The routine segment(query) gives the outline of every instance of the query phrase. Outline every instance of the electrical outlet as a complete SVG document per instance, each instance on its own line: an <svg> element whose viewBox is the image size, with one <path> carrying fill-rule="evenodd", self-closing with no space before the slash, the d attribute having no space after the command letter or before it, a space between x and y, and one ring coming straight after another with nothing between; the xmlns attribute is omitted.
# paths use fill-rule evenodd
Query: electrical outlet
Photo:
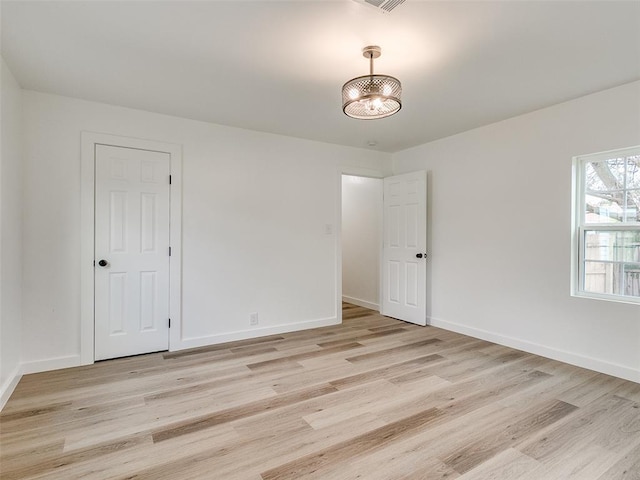
<svg viewBox="0 0 640 480"><path fill-rule="evenodd" d="M250 313L249 317L250 325L253 326L258 325L258 313L256 312L252 313Z"/></svg>

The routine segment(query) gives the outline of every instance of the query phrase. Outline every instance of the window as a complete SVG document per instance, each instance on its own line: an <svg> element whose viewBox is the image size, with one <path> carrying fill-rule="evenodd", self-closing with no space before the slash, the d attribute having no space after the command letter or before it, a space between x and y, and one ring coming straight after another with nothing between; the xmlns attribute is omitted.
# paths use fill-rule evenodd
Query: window
<svg viewBox="0 0 640 480"><path fill-rule="evenodd" d="M576 157L574 161L574 253L574 295L629 302L640 303L640 147Z"/></svg>

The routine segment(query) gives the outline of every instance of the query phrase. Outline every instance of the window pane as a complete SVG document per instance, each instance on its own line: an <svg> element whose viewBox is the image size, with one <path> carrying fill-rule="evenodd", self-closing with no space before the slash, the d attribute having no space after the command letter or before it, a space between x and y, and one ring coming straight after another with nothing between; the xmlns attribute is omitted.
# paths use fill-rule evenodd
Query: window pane
<svg viewBox="0 0 640 480"><path fill-rule="evenodd" d="M595 260L625 262L635 262L640 263L640 230L630 231L609 231L585 230L585 260Z"/></svg>
<svg viewBox="0 0 640 480"><path fill-rule="evenodd" d="M588 292L609 294L610 295L626 295L625 282L632 286L633 281L626 282L625 274L634 275L632 270L626 271L623 263L584 262L584 289Z"/></svg>
<svg viewBox="0 0 640 480"><path fill-rule="evenodd" d="M621 295L635 297L640 297L640 266L632 264L591 262L585 262L584 285L584 290L588 292L606 294Z"/></svg>
<svg viewBox="0 0 640 480"><path fill-rule="evenodd" d="M640 188L640 155L627 157L627 183L626 188L631 189Z"/></svg>
<svg viewBox="0 0 640 480"><path fill-rule="evenodd" d="M590 292L606 294L621 294L621 268L622 264L591 262L585 262L584 281L584 287L585 291Z"/></svg>
<svg viewBox="0 0 640 480"><path fill-rule="evenodd" d="M617 190L621 190L625 188L625 174L626 158L614 158L604 161L597 161L585 163L585 186L588 194L591 191L597 192Z"/></svg>
<svg viewBox="0 0 640 480"><path fill-rule="evenodd" d="M626 197L627 202L625 210L625 223L635 223L640 222L640 190L629 190L626 192L627 198Z"/></svg>
<svg viewBox="0 0 640 480"><path fill-rule="evenodd" d="M601 223L640 223L640 155L630 155L625 157L617 157L606 160L593 161L584 163L585 197L585 222L594 224Z"/></svg>
<svg viewBox="0 0 640 480"><path fill-rule="evenodd" d="M624 196L623 192L603 192L596 195L585 195L585 223L618 223L623 221L624 217Z"/></svg>
<svg viewBox="0 0 640 480"><path fill-rule="evenodd" d="M624 294L629 296L636 297L640 297L640 266L636 265L625 265L624 268L625 290Z"/></svg>

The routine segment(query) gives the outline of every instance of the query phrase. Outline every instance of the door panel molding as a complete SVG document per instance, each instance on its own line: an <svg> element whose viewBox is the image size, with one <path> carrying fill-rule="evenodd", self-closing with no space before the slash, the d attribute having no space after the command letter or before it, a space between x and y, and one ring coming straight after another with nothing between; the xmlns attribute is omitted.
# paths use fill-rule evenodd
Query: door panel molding
<svg viewBox="0 0 640 480"><path fill-rule="evenodd" d="M170 213L170 153L95 144L95 257L100 267L94 269L95 306L94 311L95 338L94 345L94 360L100 360L166 350L169 344ZM114 165L125 174L113 178ZM127 164L125 169L120 168L121 163ZM115 205L112 198L120 199ZM112 322L118 328L111 328Z"/></svg>
<svg viewBox="0 0 640 480"><path fill-rule="evenodd" d="M95 233L94 229L95 217L95 145L104 145L168 153L170 157L171 190L170 195L170 235L171 255L169 259L170 269L169 281L170 287L169 310L171 321L171 328L169 334L169 350L178 349L182 341L181 304L181 288L182 266L181 258L182 206L182 149L181 145L93 132L81 132L81 234L80 277L81 281L80 302L80 360L82 365L93 364L95 352L94 339L95 334L94 315L95 302L94 297L94 255Z"/></svg>

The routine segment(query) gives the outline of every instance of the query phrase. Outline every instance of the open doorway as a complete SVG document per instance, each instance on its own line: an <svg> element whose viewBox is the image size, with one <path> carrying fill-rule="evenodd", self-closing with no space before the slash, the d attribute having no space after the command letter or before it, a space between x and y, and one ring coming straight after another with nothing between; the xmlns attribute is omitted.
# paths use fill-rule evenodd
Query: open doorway
<svg viewBox="0 0 640 480"><path fill-rule="evenodd" d="M341 234L342 250L342 301L351 304L380 312L380 265L382 242L383 208L383 179L343 174L342 179L342 216Z"/></svg>

